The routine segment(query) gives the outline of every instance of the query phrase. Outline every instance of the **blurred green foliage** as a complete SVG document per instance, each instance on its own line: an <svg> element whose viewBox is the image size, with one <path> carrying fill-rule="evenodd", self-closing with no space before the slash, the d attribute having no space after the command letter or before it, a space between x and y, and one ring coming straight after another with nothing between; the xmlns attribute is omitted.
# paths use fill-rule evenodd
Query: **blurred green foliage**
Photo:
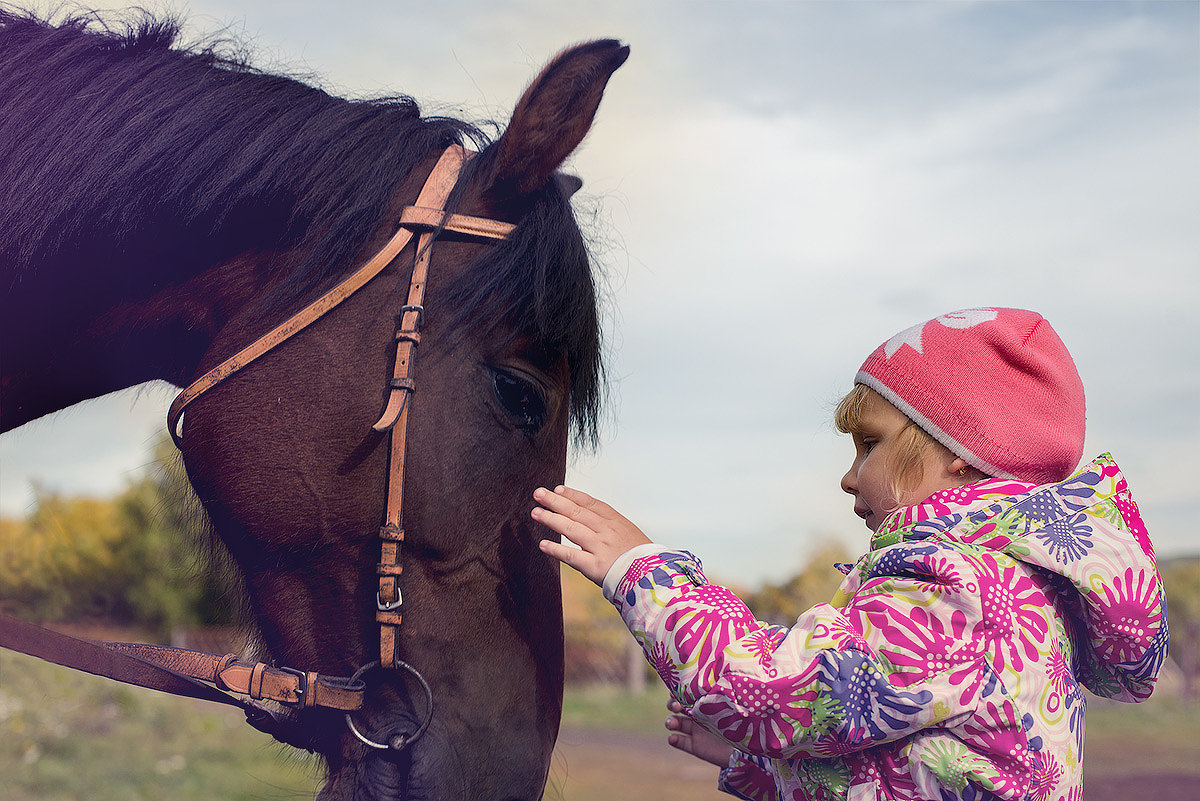
<svg viewBox="0 0 1200 801"><path fill-rule="evenodd" d="M25 520L0 519L0 604L11 613L42 622L98 620L148 629L165 637L176 626L231 623L235 618L240 594L237 580L229 570L211 568L213 541L207 519L188 482L181 461L166 435L155 446L153 458L144 475L112 499L70 497L38 490L36 508Z"/></svg>
<svg viewBox="0 0 1200 801"><path fill-rule="evenodd" d="M1200 557L1178 557L1160 562L1160 570L1167 599L1170 642L1170 655L1182 672L1184 697L1190 699L1200 698Z"/></svg>
<svg viewBox="0 0 1200 801"><path fill-rule="evenodd" d="M838 540L828 539L817 544L805 564L791 577L777 584L766 584L754 591L742 593L741 597L759 620L776 625L793 626L798 616L816 604L829 602L845 577L834 565L856 561Z"/></svg>

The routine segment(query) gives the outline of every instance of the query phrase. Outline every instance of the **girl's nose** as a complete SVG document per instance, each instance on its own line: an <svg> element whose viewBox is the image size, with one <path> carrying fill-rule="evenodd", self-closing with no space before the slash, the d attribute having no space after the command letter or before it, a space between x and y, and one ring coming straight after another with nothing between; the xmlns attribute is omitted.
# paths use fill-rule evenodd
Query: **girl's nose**
<svg viewBox="0 0 1200 801"><path fill-rule="evenodd" d="M857 474L853 466L845 473L840 482L840 486L843 491L852 495L857 495Z"/></svg>

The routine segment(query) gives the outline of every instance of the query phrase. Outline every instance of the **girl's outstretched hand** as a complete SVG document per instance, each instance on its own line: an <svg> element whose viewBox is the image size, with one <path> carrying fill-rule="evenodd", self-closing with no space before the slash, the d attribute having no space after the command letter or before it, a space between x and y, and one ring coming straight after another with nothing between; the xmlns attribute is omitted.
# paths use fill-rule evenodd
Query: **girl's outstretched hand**
<svg viewBox="0 0 1200 801"><path fill-rule="evenodd" d="M620 555L631 548L651 541L633 523L602 502L580 491L560 485L552 492L544 488L536 489L533 497L540 506L530 511L533 519L580 546L581 551L550 540L541 540L539 546L542 551L578 571L600 586L608 570Z"/></svg>
<svg viewBox="0 0 1200 801"><path fill-rule="evenodd" d="M683 713L682 705L677 701L673 700L668 703L668 708L673 714L668 716L665 722L666 728L672 732L668 737L669 744L698 758L723 768L727 766L734 749L730 745L713 734Z"/></svg>

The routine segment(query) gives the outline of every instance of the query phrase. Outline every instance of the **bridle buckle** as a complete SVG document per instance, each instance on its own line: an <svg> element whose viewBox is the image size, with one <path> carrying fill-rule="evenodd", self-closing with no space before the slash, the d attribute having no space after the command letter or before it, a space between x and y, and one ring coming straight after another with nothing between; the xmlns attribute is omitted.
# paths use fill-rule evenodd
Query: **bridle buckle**
<svg viewBox="0 0 1200 801"><path fill-rule="evenodd" d="M394 601L386 601L377 594L377 607L378 611L389 612L398 609L403 604L402 594L399 587L395 587L396 597Z"/></svg>
<svg viewBox="0 0 1200 801"><path fill-rule="evenodd" d="M298 683L295 691L296 697L296 701L282 700L282 699L277 702L288 708L297 709L307 706L309 689L308 684L308 674L300 670L294 668L283 666L277 666L272 669L298 677Z"/></svg>

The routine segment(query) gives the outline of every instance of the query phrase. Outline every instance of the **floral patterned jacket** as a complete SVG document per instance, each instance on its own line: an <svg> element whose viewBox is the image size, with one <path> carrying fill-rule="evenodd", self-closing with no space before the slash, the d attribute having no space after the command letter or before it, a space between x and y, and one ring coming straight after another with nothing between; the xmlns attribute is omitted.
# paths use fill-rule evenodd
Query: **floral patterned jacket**
<svg viewBox="0 0 1200 801"><path fill-rule="evenodd" d="M1132 702L1148 698L1168 648L1165 607L1152 547L1118 465L1106 453L1065 481L1040 487L998 478L936 493L917 506L896 511L872 538L870 551L852 566L832 603L813 606L790 629L760 623L731 591L708 583L691 553L648 546L604 588L664 682L690 715L738 749L720 778L720 788L746 799L889 799L1077 801L1081 795L1085 700L1080 685L1101 696Z"/></svg>

